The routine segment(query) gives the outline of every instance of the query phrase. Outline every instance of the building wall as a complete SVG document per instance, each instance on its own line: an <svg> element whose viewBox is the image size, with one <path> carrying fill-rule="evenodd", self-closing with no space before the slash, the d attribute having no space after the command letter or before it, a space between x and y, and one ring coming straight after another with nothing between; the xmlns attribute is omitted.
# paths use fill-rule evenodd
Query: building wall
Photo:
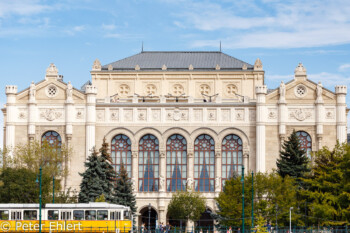
<svg viewBox="0 0 350 233"><path fill-rule="evenodd" d="M45 79L20 92L13 86L6 86L7 104L3 111L5 118L5 145L11 148L18 143L25 143L31 140L41 140L42 135L49 130L55 131L61 135L62 141L72 148L73 152L69 164L70 171L67 186L79 189L81 178L78 173L84 171L84 162L94 146L100 147L104 137L109 144L113 137L120 133L130 137L133 163L132 181L137 188L138 178L138 142L143 135L152 134L158 138L160 147L160 175L166 178L166 140L173 134L180 134L186 138L188 145L188 178L193 178L193 146L195 138L202 134L209 134L215 141L215 192L204 193L209 209L216 211L214 199L222 189L221 184L221 142L227 134L236 134L243 140L243 164L247 172L270 172L275 168L281 144L293 130L306 132L312 137L312 152L324 146L333 147L338 139L342 142L346 133L346 107L345 103L346 87L337 85L335 93L307 79L306 72L302 65L297 67L293 80L268 93L264 81L264 72L261 70L233 72L216 71L200 72L191 71L169 72L165 71L151 72L138 71L132 72L103 71L95 70L91 72L93 85L86 86L84 91L73 89L71 85L60 80L55 66L51 65L48 69ZM165 191L165 187L160 187L159 192L136 192L138 212L150 203L158 213L161 222L165 222L166 210L173 193ZM201 95L202 90L209 95L220 94L211 101ZM174 97L179 95L184 92L185 97L176 102Z"/></svg>

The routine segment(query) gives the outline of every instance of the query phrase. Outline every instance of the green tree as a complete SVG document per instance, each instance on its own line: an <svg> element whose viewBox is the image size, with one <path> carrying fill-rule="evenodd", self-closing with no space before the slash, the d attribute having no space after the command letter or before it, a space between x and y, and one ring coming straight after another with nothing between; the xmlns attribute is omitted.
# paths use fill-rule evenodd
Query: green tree
<svg viewBox="0 0 350 233"><path fill-rule="evenodd" d="M296 198L297 190L294 179L287 176L284 179L275 173L266 174L262 173L258 173L254 175L254 216L263 216L270 220L275 220L276 212L276 204L278 207L278 222L279 226L288 225L289 218L288 213L289 207L293 206L297 206L297 202ZM242 188L241 177L237 176L226 181L223 190L216 199L219 211L217 213L217 218L216 218L221 226L241 226L242 208ZM245 184L245 224L251 227L252 187L251 189L252 175L247 175L244 180ZM293 215L293 222L303 225L300 218L300 215Z"/></svg>
<svg viewBox="0 0 350 233"><path fill-rule="evenodd" d="M90 156L88 158L84 165L85 165L86 169L84 173L78 173L82 176L82 180L80 186L79 198L78 196L79 203L83 203L94 202L101 194L105 194L104 191L105 180L104 177L105 175L101 166L102 159L98 156L98 154L96 150L94 150ZM109 195L109 193L106 194Z"/></svg>
<svg viewBox="0 0 350 233"><path fill-rule="evenodd" d="M199 193L195 192L183 191L179 191L174 194L168 206L168 213L170 217L177 219L182 219L186 221L190 221L189 220L194 222L199 220L201 216L201 214L205 211L206 207L206 203L205 198L202 197Z"/></svg>
<svg viewBox="0 0 350 233"><path fill-rule="evenodd" d="M100 177L103 179L103 193L107 202L114 203L115 203L114 197L116 177L116 173L112 165L110 164L112 163L110 155L108 151L109 151L109 146L107 142L106 143L106 138L104 138L103 141L102 145L99 151L100 153L100 162L102 170L102 173Z"/></svg>
<svg viewBox="0 0 350 233"><path fill-rule="evenodd" d="M125 168L122 163L119 173L118 172L117 176L114 195L114 203L122 205L129 206L130 207L133 214L137 213L136 212L136 199L134 194L133 193L133 189L131 181Z"/></svg>
<svg viewBox="0 0 350 233"><path fill-rule="evenodd" d="M301 149L299 139L294 129L292 133L288 138L283 144L280 153L280 158L276 161L277 167L277 171L280 176L284 177L288 176L299 179L299 178L304 177L304 174L310 171L308 164L309 160L305 150Z"/></svg>
<svg viewBox="0 0 350 233"><path fill-rule="evenodd" d="M350 146L347 144L337 144L333 150L330 150L326 147L316 152L314 162L312 167L312 171L303 181L308 189L303 192L303 197L308 200L309 215L313 216L309 221L315 224L326 225L339 225L348 224L350 219Z"/></svg>
<svg viewBox="0 0 350 233"><path fill-rule="evenodd" d="M65 187L68 174L68 168L67 164L70 158L71 150L63 144L60 146L56 145L52 145L45 141L43 142L36 141L23 144L17 144L15 148L12 149L12 156L9 156L9 151L6 147L1 151L3 168L1 172L3 179L10 179L16 177L17 172L24 171L28 175L25 180L31 184L36 181L36 177L39 172L39 168L42 167L43 191L43 202L51 202L52 198L52 177L55 176L55 193L60 194L62 189L62 184ZM17 188L17 193L25 193L28 187L22 183L21 179L12 179L12 186ZM33 198L26 198L24 194L23 200L17 199L17 202L23 203L28 202L32 202ZM11 191L3 194L6 196L12 195ZM34 184L33 189L39 189ZM46 195L51 198L45 199L44 197ZM5 197L5 199L11 199L11 197ZM4 181L0 181L0 187L3 182ZM29 176L29 171L33 175ZM2 187L1 189L5 189L8 187ZM18 177L22 177L20 174ZM28 193L29 197L30 193ZM6 168L13 168L11 169Z"/></svg>
<svg viewBox="0 0 350 233"><path fill-rule="evenodd" d="M1 172L0 177L0 203L39 203L39 187L36 181L38 173L36 173L26 168L15 168L7 167ZM43 174L42 179L42 197L43 203L50 203L52 199L52 195L51 190L52 189L51 182L51 178L47 174Z"/></svg>

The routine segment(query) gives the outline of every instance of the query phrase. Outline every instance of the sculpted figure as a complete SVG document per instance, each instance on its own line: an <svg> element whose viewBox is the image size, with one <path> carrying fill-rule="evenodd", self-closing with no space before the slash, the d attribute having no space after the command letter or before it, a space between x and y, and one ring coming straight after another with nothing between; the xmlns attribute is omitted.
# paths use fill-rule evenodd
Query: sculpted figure
<svg viewBox="0 0 350 233"><path fill-rule="evenodd" d="M286 99L285 98L285 85L283 81L282 81L279 88L280 98L282 100Z"/></svg>
<svg viewBox="0 0 350 233"><path fill-rule="evenodd" d="M68 99L72 98L73 88L72 84L70 83L72 82L68 82L67 86L66 95L67 99Z"/></svg>
<svg viewBox="0 0 350 233"><path fill-rule="evenodd" d="M29 97L30 99L34 99L36 94L36 88L34 83L33 81L30 85L29 92Z"/></svg>

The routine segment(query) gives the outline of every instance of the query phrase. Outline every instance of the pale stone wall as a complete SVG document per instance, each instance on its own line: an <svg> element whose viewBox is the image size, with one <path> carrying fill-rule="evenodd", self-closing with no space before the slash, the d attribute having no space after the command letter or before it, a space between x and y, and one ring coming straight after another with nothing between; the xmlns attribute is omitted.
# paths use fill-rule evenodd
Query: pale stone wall
<svg viewBox="0 0 350 233"><path fill-rule="evenodd" d="M84 162L94 146L99 149L105 136L108 144L116 134L124 134L129 137L132 143L132 176L137 188L138 176L138 142L143 135L150 133L158 138L160 145L160 175L166 178L166 139L173 134L180 134L186 138L188 145L188 178L194 178L193 163L193 144L196 137L202 134L209 134L215 141L215 187L215 192L203 193L207 200L207 205L212 211L216 211L215 199L221 190L221 142L226 135L235 134L243 140L243 164L247 172L269 172L275 168L281 144L293 130L306 132L312 137L312 151L316 151L323 146L333 147L337 139L343 142L346 135L346 86L337 86L335 93L324 88L320 85L307 80L306 70L301 64L295 69L295 79L270 92L264 84L264 72L258 59L253 70L229 71L218 70L202 72L192 70L177 72L171 71L146 72L139 70L124 72L101 70L100 66L91 71L93 85L88 85L81 91L73 88L70 83L65 83L59 78L57 69L52 63L48 69L44 80L38 83L32 83L29 88L17 93L17 86L6 86L7 104L3 110L4 118L5 145L10 147L33 140L41 140L42 135L49 130L55 131L61 135L62 141L72 147L73 153L68 165L70 171L66 186L78 189L81 179L78 173L84 171ZM159 192L136 192L138 212L150 203L157 212L161 222L166 222L167 206L173 193L165 192L165 187L161 187ZM211 99L203 97L202 92L208 95L219 94ZM176 102L174 97L182 95Z"/></svg>

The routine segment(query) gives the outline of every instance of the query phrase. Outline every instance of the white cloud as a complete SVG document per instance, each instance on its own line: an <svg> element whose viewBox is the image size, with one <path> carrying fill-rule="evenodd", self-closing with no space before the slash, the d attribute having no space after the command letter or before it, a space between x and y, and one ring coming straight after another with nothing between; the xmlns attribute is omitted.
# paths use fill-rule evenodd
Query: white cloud
<svg viewBox="0 0 350 233"><path fill-rule="evenodd" d="M44 5L46 4L41 4L40 1L36 0L4 0L0 1L0 18L1 18L12 15L18 15L27 16L36 14L44 12L52 9L52 6Z"/></svg>
<svg viewBox="0 0 350 233"><path fill-rule="evenodd" d="M102 29L107 30L114 30L116 27L116 25L112 24L102 24Z"/></svg>
<svg viewBox="0 0 350 233"><path fill-rule="evenodd" d="M240 14L245 5L230 3L220 5L219 3L189 3L186 9L191 9L177 15L177 26L209 32L219 31L218 35L226 37L223 41L229 48L252 48L256 47L267 48L290 48L311 47L342 44L350 43L350 13L350 1L346 0L340 0L328 1L324 0L316 1L305 1L301 0L289 1L264 1L260 3L250 1L249 4L254 5L252 13L248 14ZM218 38L211 40L197 40L192 43L193 47L216 46Z"/></svg>
<svg viewBox="0 0 350 233"><path fill-rule="evenodd" d="M340 66L339 66L338 70L341 71L345 71L349 69L350 69L350 63L348 64L343 64Z"/></svg>

